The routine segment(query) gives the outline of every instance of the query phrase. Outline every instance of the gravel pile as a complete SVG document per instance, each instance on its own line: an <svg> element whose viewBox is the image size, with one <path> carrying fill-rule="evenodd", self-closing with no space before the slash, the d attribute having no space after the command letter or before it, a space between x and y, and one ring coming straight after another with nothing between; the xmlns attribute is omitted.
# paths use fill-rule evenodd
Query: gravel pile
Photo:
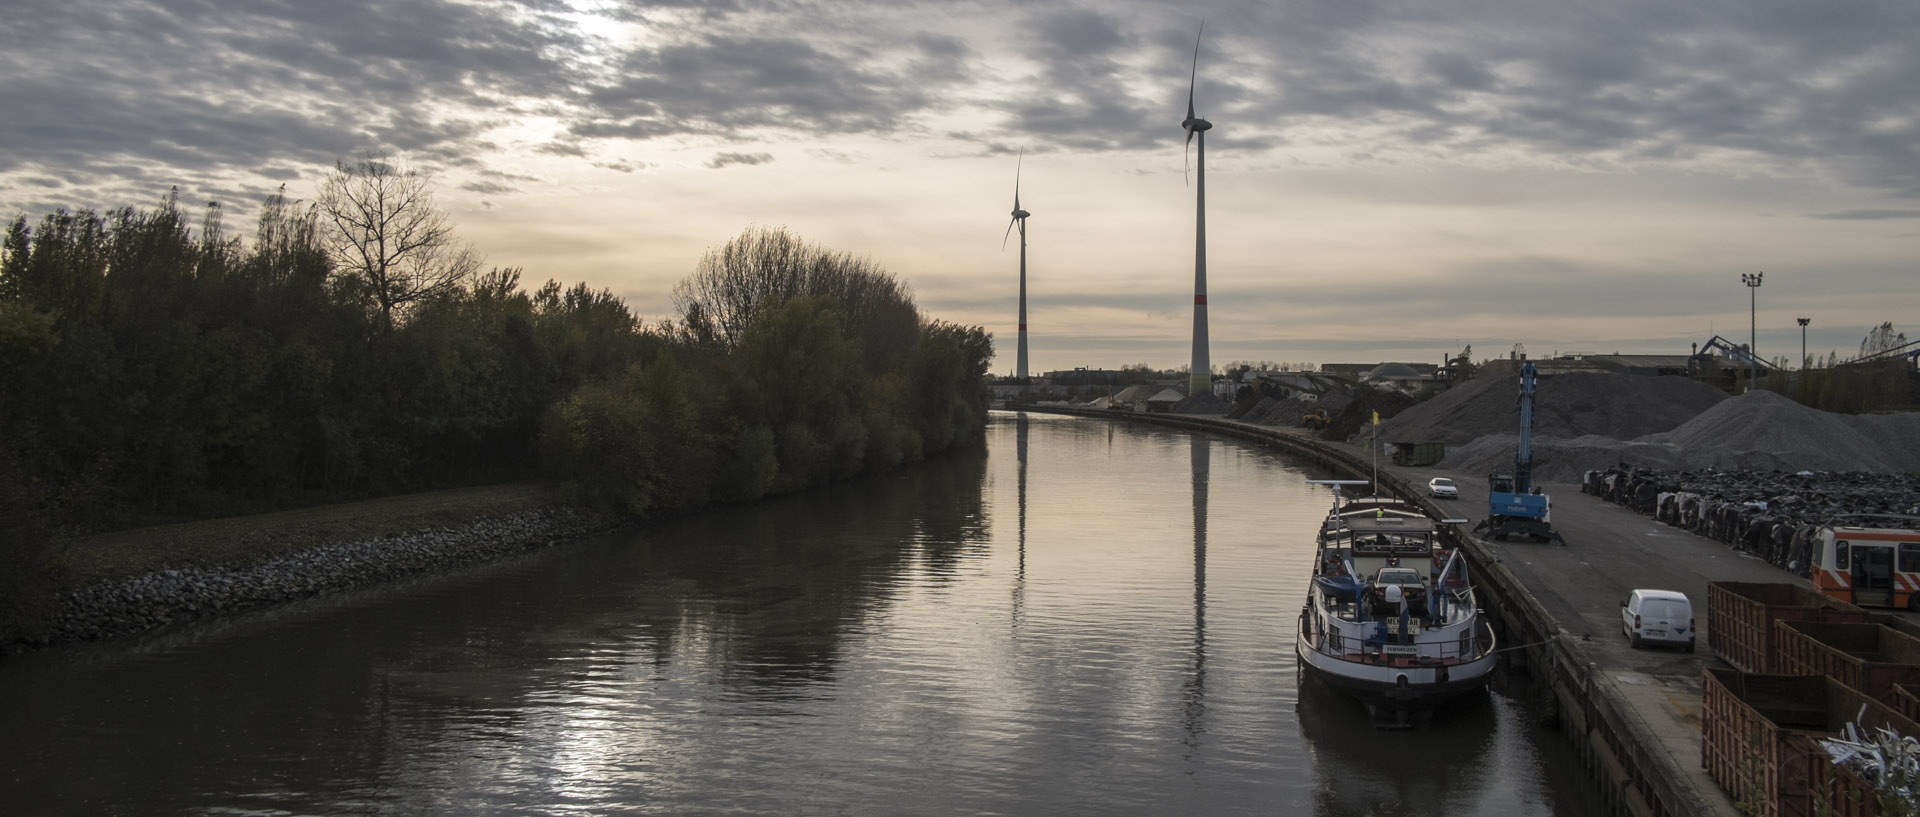
<svg viewBox="0 0 1920 817"><path fill-rule="evenodd" d="M1723 392L1709 385L1681 377L1650 377L1576 372L1543 379L1536 386L1533 436L1569 439L1589 435L1626 439L1673 430L1728 398ZM1386 440L1413 442L1440 441L1451 445L1468 443L1487 435L1509 433L1517 437L1519 377L1473 379L1382 422L1381 435Z"/></svg>
<svg viewBox="0 0 1920 817"><path fill-rule="evenodd" d="M1623 464L1640 467L1682 470L1689 468L1686 454L1673 445L1640 441L1624 441L1597 435L1588 435L1564 440L1538 436L1533 437L1533 473L1536 481L1576 482L1588 471ZM1511 474L1518 445L1518 432L1484 436L1462 446L1450 446L1439 467L1466 475L1484 475L1498 472Z"/></svg>
<svg viewBox="0 0 1920 817"><path fill-rule="evenodd" d="M1175 403L1170 409L1171 413L1188 414L1225 415L1233 408L1232 404L1210 393L1188 396Z"/></svg>
<svg viewBox="0 0 1920 817"><path fill-rule="evenodd" d="M445 570L553 544L610 528L612 519L575 508L543 508L476 520L459 526L424 529L396 536L326 544L281 555L254 564L170 569L85 586L62 597L44 643L99 639L141 632L172 623L269 606L397 578Z"/></svg>
<svg viewBox="0 0 1920 817"><path fill-rule="evenodd" d="M1350 395L1336 391L1320 396L1317 401L1294 398L1282 400L1264 398L1243 416L1237 419L1272 427L1300 427L1302 416L1316 409L1324 409L1330 416L1339 414L1354 401Z"/></svg>
<svg viewBox="0 0 1920 817"><path fill-rule="evenodd" d="M1920 473L1920 424L1913 413L1884 415L1841 415L1843 420L1879 448L1883 457L1901 473Z"/></svg>
<svg viewBox="0 0 1920 817"><path fill-rule="evenodd" d="M1917 470L1909 458L1903 467L1882 455L1889 450L1848 421L1856 418L1811 409L1773 392L1754 391L1716 406L1671 431L1643 438L1650 442L1671 444L1691 455L1691 468L1859 471L1886 473ZM1883 430L1895 438L1909 438L1920 431L1920 415L1888 415Z"/></svg>
<svg viewBox="0 0 1920 817"><path fill-rule="evenodd" d="M1260 422L1259 418L1265 417L1280 401L1274 398L1263 396L1257 401L1249 405L1236 407L1228 413L1227 419L1238 420L1249 422Z"/></svg>
<svg viewBox="0 0 1920 817"><path fill-rule="evenodd" d="M1757 390L1731 399L1712 388L1683 378L1577 374L1557 376L1541 383L1535 398L1534 471L1537 480L1578 482L1585 472L1621 465L1677 471L1703 470L1860 472L1888 474L1920 472L1920 413L1867 416L1840 415L1809 408L1773 392ZM1441 467L1466 475L1510 471L1517 446L1517 377L1471 382L1382 422L1382 437L1396 441L1444 440L1450 445Z"/></svg>

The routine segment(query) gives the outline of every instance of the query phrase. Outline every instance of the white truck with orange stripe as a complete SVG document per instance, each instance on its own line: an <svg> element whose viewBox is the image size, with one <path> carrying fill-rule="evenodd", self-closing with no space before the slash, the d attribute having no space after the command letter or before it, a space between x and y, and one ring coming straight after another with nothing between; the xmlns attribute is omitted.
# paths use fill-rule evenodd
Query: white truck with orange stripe
<svg viewBox="0 0 1920 817"><path fill-rule="evenodd" d="M1833 526L1820 529L1812 551L1811 580L1816 589L1828 596L1860 605L1920 610L1920 530L1844 526Z"/></svg>

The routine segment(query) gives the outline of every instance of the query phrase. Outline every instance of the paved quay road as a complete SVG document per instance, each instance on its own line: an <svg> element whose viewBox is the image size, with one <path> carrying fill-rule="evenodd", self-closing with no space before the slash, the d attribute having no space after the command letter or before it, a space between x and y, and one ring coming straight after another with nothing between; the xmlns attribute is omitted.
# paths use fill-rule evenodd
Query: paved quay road
<svg viewBox="0 0 1920 817"><path fill-rule="evenodd" d="M1715 814L1735 815L1739 812L1701 766L1702 669L1726 666L1708 645L1706 600L1709 581L1805 583L1802 579L1753 556L1582 492L1578 484L1542 482L1540 488L1552 498L1553 525L1569 544L1481 540L1502 564L1520 579L1555 620L1561 632L1578 638L1596 669L1595 682L1612 686L1643 734L1656 738L1656 752L1673 771L1695 805ZM1693 601L1698 632L1696 652L1664 647L1632 648L1623 632L1620 604L1637 587L1681 591ZM1417 485L1435 476L1451 476L1460 487L1456 516L1479 521L1486 516L1487 485L1485 475L1452 474L1441 469L1392 467L1390 471Z"/></svg>

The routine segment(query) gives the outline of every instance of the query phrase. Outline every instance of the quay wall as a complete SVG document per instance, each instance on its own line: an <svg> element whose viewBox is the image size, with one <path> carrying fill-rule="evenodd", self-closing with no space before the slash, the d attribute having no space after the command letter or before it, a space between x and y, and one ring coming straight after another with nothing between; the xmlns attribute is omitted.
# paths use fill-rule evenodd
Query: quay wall
<svg viewBox="0 0 1920 817"><path fill-rule="evenodd" d="M1659 739L1613 682L1595 670L1599 657L1561 629L1539 600L1462 524L1453 524L1452 532L1465 554L1501 639L1509 669L1530 677L1539 693L1535 703L1549 722L1557 724L1591 774L1612 814L1645 817L1712 814L1730 810L1726 803L1706 803L1677 777L1681 771L1660 760ZM1277 448L1365 480L1373 478L1373 462L1348 447L1287 431L1204 416L1043 406L1016 410L1148 423L1218 434ZM1457 511L1435 505L1422 491L1382 463L1378 473L1380 491L1418 504L1437 519L1457 516Z"/></svg>

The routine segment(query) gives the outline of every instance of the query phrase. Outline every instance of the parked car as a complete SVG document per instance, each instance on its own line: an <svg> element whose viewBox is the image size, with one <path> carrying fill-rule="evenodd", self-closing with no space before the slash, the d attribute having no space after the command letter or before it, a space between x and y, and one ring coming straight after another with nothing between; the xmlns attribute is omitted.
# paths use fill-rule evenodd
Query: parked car
<svg viewBox="0 0 1920 817"><path fill-rule="evenodd" d="M1687 596L1680 592L1651 589L1635 589L1621 605L1623 631L1635 649L1645 644L1664 644L1684 647L1688 653L1695 650L1696 631L1692 605Z"/></svg>
<svg viewBox="0 0 1920 817"><path fill-rule="evenodd" d="M1427 487L1428 495L1436 498L1453 499L1458 499L1458 488L1450 478L1442 477L1437 477L1430 480Z"/></svg>

